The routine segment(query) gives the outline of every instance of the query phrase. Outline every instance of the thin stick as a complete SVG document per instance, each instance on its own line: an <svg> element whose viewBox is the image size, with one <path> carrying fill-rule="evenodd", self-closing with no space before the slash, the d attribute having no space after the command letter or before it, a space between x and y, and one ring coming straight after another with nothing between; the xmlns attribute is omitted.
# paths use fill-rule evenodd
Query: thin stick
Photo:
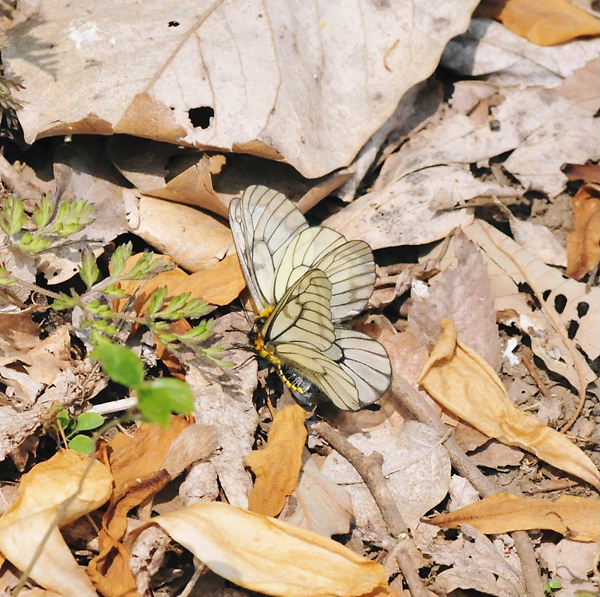
<svg viewBox="0 0 600 597"><path fill-rule="evenodd" d="M415 388L414 388L399 375L395 375L391 389L396 399L420 421L427 424L440 434L446 433L447 429L434 409L430 407ZM510 534L513 538L517 552L521 561L526 589L527 597L538 597L544 594L544 589L533 547L526 531L516 531ZM452 437L445 442L453 466L461 475L469 480L482 497L497 494L499 490L490 479L483 474Z"/></svg>
<svg viewBox="0 0 600 597"><path fill-rule="evenodd" d="M426 597L433 594L429 592L419 575L418 568L412 555L417 549L412 539L409 535L408 528L389 489L388 485L382 471L383 458L380 454L375 452L366 456L337 431L325 422L319 422L312 427L323 439L352 465L361 477L371 493L381 513L388 530L393 538L398 542L393 551L401 571L413 597Z"/></svg>

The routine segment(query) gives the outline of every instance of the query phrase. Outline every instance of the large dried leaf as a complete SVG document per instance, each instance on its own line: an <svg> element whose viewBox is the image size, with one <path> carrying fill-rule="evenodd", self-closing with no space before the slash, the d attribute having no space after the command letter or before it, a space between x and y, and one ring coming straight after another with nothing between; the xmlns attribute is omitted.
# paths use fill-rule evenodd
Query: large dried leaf
<svg viewBox="0 0 600 597"><path fill-rule="evenodd" d="M225 160L223 155L208 156L195 151L191 153L182 153L181 149L170 144L126 136L116 136L110 138L107 144L107 154L119 171L142 193L155 197L195 206L212 211L224 217L228 215L227 204L214 192L212 184L212 174L219 172Z"/></svg>
<svg viewBox="0 0 600 597"><path fill-rule="evenodd" d="M297 489L289 498L284 509L278 518L291 524L302 527L328 537L347 534L350 530L352 519L352 504L350 496L344 487L336 484L321 472L318 462L319 456L313 454L304 463Z"/></svg>
<svg viewBox="0 0 600 597"><path fill-rule="evenodd" d="M156 0L133 4L111 0L101 3L91 1L41 0L34 16L15 28L2 58L8 73L24 81L25 89L17 95L24 108L18 112L27 143L44 136L79 133L109 134L122 133L174 143L239 151L287 161L306 176L316 177L349 164L369 137L387 120L406 91L432 73L448 40L466 30L476 0L454 0L434 5L426 0L386 3L362 0L341 10L336 4L296 1L283 10L277 2L236 2L232 0L191 2Z"/></svg>
<svg viewBox="0 0 600 597"><path fill-rule="evenodd" d="M217 473L221 489L231 504L247 507L249 494L252 487L251 476L245 465L244 459L253 449L258 416L252 400L257 381L257 369L256 360L248 357L248 352L240 350L239 346L248 342L247 338L241 331L231 331L247 328L248 323L240 312L220 317L215 324L215 334L222 334L218 345L227 349L226 360L236 363L234 367L223 368L216 366L212 370L207 367L205 362L194 360L187 364L186 382L192 387L195 396L196 418L200 422L214 427L220 450L211 456L210 461Z"/></svg>
<svg viewBox="0 0 600 597"><path fill-rule="evenodd" d="M486 534L496 534L512 532L518 530L549 529L567 536L572 540L588 542L600 540L600 531L598 523L600 516L600 500L596 499L565 495L554 501L524 497L516 494L500 493L488 497L460 509L428 519L427 523L454 528L466 522Z"/></svg>
<svg viewBox="0 0 600 597"><path fill-rule="evenodd" d="M441 330L440 321L446 317L455 321L461 337L483 357L498 372L502 361L500 339L496 322L496 310L494 306L494 299L484 260L479 250L462 235L456 237L454 247L458 265L452 269L447 269L433 279L428 289L424 284L414 287L408 310L408 330L422 339L424 344L432 345L438 338Z"/></svg>
<svg viewBox="0 0 600 597"><path fill-rule="evenodd" d="M254 487L249 497L249 510L271 516L277 516L283 508L289 495L296 489L302 464L302 455L307 436L305 424L306 412L300 405L289 405L276 413L270 430L267 444L265 448L254 451L246 457L246 462L253 472L256 478Z"/></svg>
<svg viewBox="0 0 600 597"><path fill-rule="evenodd" d="M140 225L133 231L139 236L162 252L169 255L176 263L193 272L212 268L227 255L235 252L230 230L215 217L193 208L170 201L144 196L140 200Z"/></svg>
<svg viewBox="0 0 600 597"><path fill-rule="evenodd" d="M533 415L523 411L513 404L499 378L487 363L475 352L463 344L456 334L456 328L451 320L443 320L444 333L434 348L422 372L420 383L442 406L488 436L498 439L504 443L521 447L535 454L541 459L588 482L595 487L600 488L600 474L586 454L564 435L544 425Z"/></svg>
<svg viewBox="0 0 600 597"><path fill-rule="evenodd" d="M446 496L450 480L450 462L446 449L440 443L440 437L427 425L414 421L407 421L398 426L393 427L386 424L349 436L349 441L367 455L378 451L383 457L382 471L388 481L389 488L404 519L410 527L416 525L421 516L436 505ZM369 491L356 471L347 461L336 452L332 452L327 458L322 468L323 474L345 487L352 496L354 512L357 526L368 528L378 524L384 529L380 514Z"/></svg>
<svg viewBox="0 0 600 597"><path fill-rule="evenodd" d="M174 417L167 430L155 425L145 424L133 435L119 433L102 449L104 461L110 466L114 481L114 492L108 509L103 517L99 538L99 553L91 561L88 568L88 573L94 584L106 597L133 596L135 592L135 581L129 567L130 552L121 542L127 528L127 516L130 511L162 489L171 478L164 468L164 463L172 444L190 424L181 417Z"/></svg>
<svg viewBox="0 0 600 597"><path fill-rule="evenodd" d="M387 576L382 566L361 556L339 544L320 535L265 516L246 511L224 503L215 502L197 504L186 509L156 517L152 521L166 530L173 539L182 544L214 572L245 588L270 595L290 597L348 597L364 595L387 586Z"/></svg>
<svg viewBox="0 0 600 597"><path fill-rule="evenodd" d="M83 568L78 565L58 528L96 509L108 500L112 490L112 478L107 468L99 462L72 451L66 450L58 453L49 460L38 464L22 477L17 500L0 519L0 552L19 569L25 571L39 545L45 540L44 545L29 574L41 586L65 595L80 595L86 597L95 597L96 593ZM44 537L49 528L53 528L48 537Z"/></svg>

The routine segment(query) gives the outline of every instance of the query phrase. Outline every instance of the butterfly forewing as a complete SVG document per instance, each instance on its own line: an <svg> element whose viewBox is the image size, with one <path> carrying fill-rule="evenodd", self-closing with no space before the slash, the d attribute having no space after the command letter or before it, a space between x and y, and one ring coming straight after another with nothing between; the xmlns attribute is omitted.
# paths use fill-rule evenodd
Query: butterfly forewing
<svg viewBox="0 0 600 597"><path fill-rule="evenodd" d="M252 297L259 312L276 303L274 292L275 273L287 246L292 239L308 225L302 213L281 192L262 186L253 185L247 188L240 199L232 199L229 209L230 222L235 244Z"/></svg>
<svg viewBox="0 0 600 597"><path fill-rule="evenodd" d="M330 347L335 337L330 308L331 284L326 275L320 270L310 270L290 287L278 303L264 325L260 333L265 344L277 351L279 343L296 343L310 346L318 350L323 351Z"/></svg>
<svg viewBox="0 0 600 597"><path fill-rule="evenodd" d="M333 321L339 321L354 316L364 309L372 293L375 280L375 266L372 252L368 244L362 241L347 241L340 233L324 227L311 227L300 232L288 245L276 272L275 283L275 299L279 300L287 287L311 268L321 269L332 283L332 293L331 308Z"/></svg>

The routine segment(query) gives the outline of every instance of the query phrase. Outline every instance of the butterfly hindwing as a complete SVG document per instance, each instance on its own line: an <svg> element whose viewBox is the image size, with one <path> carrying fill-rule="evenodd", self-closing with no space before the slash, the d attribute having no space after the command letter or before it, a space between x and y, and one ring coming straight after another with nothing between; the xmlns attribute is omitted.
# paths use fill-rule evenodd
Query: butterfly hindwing
<svg viewBox="0 0 600 597"><path fill-rule="evenodd" d="M330 303L331 295L331 284L328 278L321 270L314 269L309 271L292 285L277 304L260 331L260 335L266 345L275 347L281 343L295 343L307 345L322 352L330 347L335 338L334 328L331 317Z"/></svg>
<svg viewBox="0 0 600 597"><path fill-rule="evenodd" d="M357 389L361 407L372 403L379 399L387 390L390 384L391 376L391 364L386 350L379 342L360 332L351 329L335 328L335 339L331 347L325 351L324 355L337 363L352 379Z"/></svg>

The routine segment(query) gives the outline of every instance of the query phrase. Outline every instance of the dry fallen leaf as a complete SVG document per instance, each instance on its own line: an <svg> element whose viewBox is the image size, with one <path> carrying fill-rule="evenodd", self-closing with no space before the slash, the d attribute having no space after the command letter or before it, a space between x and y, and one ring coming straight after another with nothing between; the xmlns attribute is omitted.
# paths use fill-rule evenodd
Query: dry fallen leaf
<svg viewBox="0 0 600 597"><path fill-rule="evenodd" d="M543 46L561 44L581 36L596 36L600 34L600 22L597 18L566 0L485 0L478 7L476 15L480 17L488 17L497 19L513 32L526 38L533 43Z"/></svg>
<svg viewBox="0 0 600 597"><path fill-rule="evenodd" d="M527 498L516 494L506 493L499 493L483 499L460 509L428 519L428 523L446 527L455 528L464 523L470 524L485 534L494 534L507 533L519 530L549 529L566 536L575 541L591 542L600 540L600 531L598 523L600 516L600 500L569 495L564 495L553 501L543 499Z"/></svg>
<svg viewBox="0 0 600 597"><path fill-rule="evenodd" d="M238 296L245 286L245 281L236 255L230 255L212 267L208 269L189 274L178 268L159 274L148 280L125 280L120 283L120 287L132 296L141 286L141 290L135 301L134 306L135 311L141 314L145 313L150 295L155 289L165 286L169 289L168 296L172 296L189 292L192 298L197 298L214 305L227 305ZM129 271L141 257L142 253L131 256L126 265L125 271ZM160 258L168 262L172 261L169 256L160 256ZM124 304L120 300L119 304Z"/></svg>
<svg viewBox="0 0 600 597"><path fill-rule="evenodd" d="M139 226L134 232L162 253L170 256L176 263L193 272L213 268L227 255L235 252L230 230L215 217L191 207L144 195L140 200L139 208L140 218Z"/></svg>
<svg viewBox="0 0 600 597"><path fill-rule="evenodd" d="M450 541L420 543L419 546L429 561L441 566L435 577L434 584L437 594L448 595L464 593L473 588L476 593L501 597L510 597L526 595L520 560L513 549L506 548L501 541L494 542L476 529L464 524L455 540Z"/></svg>
<svg viewBox="0 0 600 597"><path fill-rule="evenodd" d="M285 407L275 414L269 433L267 445L262 449L254 451L245 458L246 462L256 476L255 484L249 498L249 510L270 516L277 516L283 508L289 495L296 489L302 464L302 455L307 436L307 432L305 424L306 412L301 406L294 404Z"/></svg>
<svg viewBox="0 0 600 597"><path fill-rule="evenodd" d="M574 228L569 234L567 243L568 257L567 275L578 280L597 267L600 261L600 187L592 184L586 184L581 187L573 198Z"/></svg>
<svg viewBox="0 0 600 597"><path fill-rule="evenodd" d="M538 46L512 32L503 25L492 20L481 18L472 18L468 32L451 40L446 47L442 61L443 65L463 75L479 77L483 75L488 83L494 84L504 92L510 86L555 88L591 61L597 58L600 45L599 38L576 40L569 43L550 47ZM593 79L592 89L587 92L588 96L597 95L597 67ZM584 103L591 108L589 112L594 113L593 106L598 102Z"/></svg>
<svg viewBox="0 0 600 597"><path fill-rule="evenodd" d="M188 508L153 518L152 522L158 524L176 541L188 549L214 572L245 588L270 595L290 597L348 597L364 595L387 588L387 576L382 566L357 554L338 543L313 532L258 514L220 502L196 504Z"/></svg>
<svg viewBox="0 0 600 597"><path fill-rule="evenodd" d="M168 429L145 423L133 436L120 432L105 446L101 448L103 458L110 467L114 480L114 492L108 509L104 515L99 537L99 553L89 562L88 573L94 584L106 597L117 597L135 594L135 580L129 566L130 551L120 542L127 529L127 516L130 510L155 494L169 482L171 477L164 468L166 459L172 444L190 424L181 417L173 417Z"/></svg>
<svg viewBox="0 0 600 597"><path fill-rule="evenodd" d="M408 330L421 339L424 345L432 345L440 335L440 321L446 317L455 321L461 337L480 354L497 372L502 364L501 343L497 325L493 294L485 263L480 250L460 232L454 239L454 253L458 262L454 268L447 268L430 280L429 286L422 282L414 282L412 295L408 308Z"/></svg>
<svg viewBox="0 0 600 597"><path fill-rule="evenodd" d="M259 419L253 400L253 395L257 382L257 359L248 359L248 353L239 349L239 345L247 342L247 336L238 330L248 328L248 322L240 312L233 312L219 318L215 324L215 334L221 334L220 346L227 349L226 359L236 365L225 369L215 366L215 371L210 370L196 359L186 363L187 367L186 382L191 386L195 396L196 418L198 422L213 426L216 433L219 450L209 458L218 476L219 491L224 493L229 503L247 508L249 494L252 487L251 475L244 463L244 458L252 451L255 441L255 434Z"/></svg>
<svg viewBox="0 0 600 597"><path fill-rule="evenodd" d="M512 403L501 381L495 373L479 355L463 344L456 334L456 328L451 320L443 320L444 333L432 351L429 360L424 367L420 381L421 385L443 406L488 436L508 444L518 446L535 454L541 459L588 482L596 488L600 488L600 474L590 459L564 435L542 424L535 416L521 410Z"/></svg>
<svg viewBox="0 0 600 597"><path fill-rule="evenodd" d="M227 203L212 189L212 174L218 170L217 165L223 156L209 156L188 150L183 150L175 145L128 136L112 136L107 143L107 154L118 169L143 194L199 207L227 217ZM178 166L174 172L174 163Z"/></svg>
<svg viewBox="0 0 600 597"><path fill-rule="evenodd" d="M348 440L366 456L376 451L383 456L382 472L388 483L388 487L407 525L412 528L426 512L441 502L447 494L450 481L450 463L447 451L441 442L441 437L430 427L417 421L406 421L398 425L392 426L389 421L376 427L349 436ZM359 528L366 527L373 530L386 528L370 492L352 465L334 450L327 457L321 470L323 474L342 486L351 494L356 523Z"/></svg>
<svg viewBox="0 0 600 597"><path fill-rule="evenodd" d="M431 75L448 40L465 30L477 0L450 0L433 6L426 0L408 3L348 4L343 11L333 4L322 5L317 2L295 2L285 12L277 6L235 2L231 0L192 2L149 0L140 5L111 0L100 3L90 0L43 0L35 6L35 16L14 28L2 58L7 74L25 82L25 88L14 95L24 105L18 114L27 144L42 136L72 134L125 134L178 144L213 149L220 148L288 161L305 176L314 178L349 164L368 139L388 119L407 90ZM43 46L46 50L40 60L32 61Z"/></svg>
<svg viewBox="0 0 600 597"><path fill-rule="evenodd" d="M31 570L30 577L43 587L65 595L80 595L84 597L95 597L96 593L83 568L78 565L58 528L98 508L109 499L112 489L112 479L107 467L97 461L70 450L65 450L58 453L49 460L36 465L21 478L18 498L12 506L0 519L0 552L20 570L25 570L48 529L52 528L43 548Z"/></svg>
<svg viewBox="0 0 600 597"><path fill-rule="evenodd" d="M468 237L483 249L495 297L496 310L502 314L503 321L513 323L530 337L533 352L542 359L548 368L566 378L579 392L580 398L585 395L585 388L596 376L578 349L583 350L592 361L600 355L600 345L597 340L600 333L600 288L587 289L585 284L567 278L558 270L548 266L520 246L512 239L484 221L477 220L463 230ZM538 300L539 308L532 305L527 295L518 289L523 283L527 284ZM569 338L567 330L575 329L573 341ZM561 305L560 314L555 305Z"/></svg>
<svg viewBox="0 0 600 597"><path fill-rule="evenodd" d="M37 269L43 272L49 284L58 284L73 277L81 264L81 252L84 247L90 247L96 256L101 253L105 244L124 232L129 232L131 223L137 221L137 199L133 190L121 186L122 179L105 157L104 152L104 142L98 138L87 137L77 139L63 146L55 157L54 172L56 195L60 201L84 199L94 205L94 221L86 226L79 232L69 236L67 243L62 243L59 247L40 254L36 257Z"/></svg>
<svg viewBox="0 0 600 597"><path fill-rule="evenodd" d="M295 491L288 499L285 507L278 518L290 524L302 527L328 537L335 535L343 535L350 532L352 517L352 504L350 496L344 487L336 484L322 473L318 463L322 458L317 455L313 454L303 464L299 483Z"/></svg>

